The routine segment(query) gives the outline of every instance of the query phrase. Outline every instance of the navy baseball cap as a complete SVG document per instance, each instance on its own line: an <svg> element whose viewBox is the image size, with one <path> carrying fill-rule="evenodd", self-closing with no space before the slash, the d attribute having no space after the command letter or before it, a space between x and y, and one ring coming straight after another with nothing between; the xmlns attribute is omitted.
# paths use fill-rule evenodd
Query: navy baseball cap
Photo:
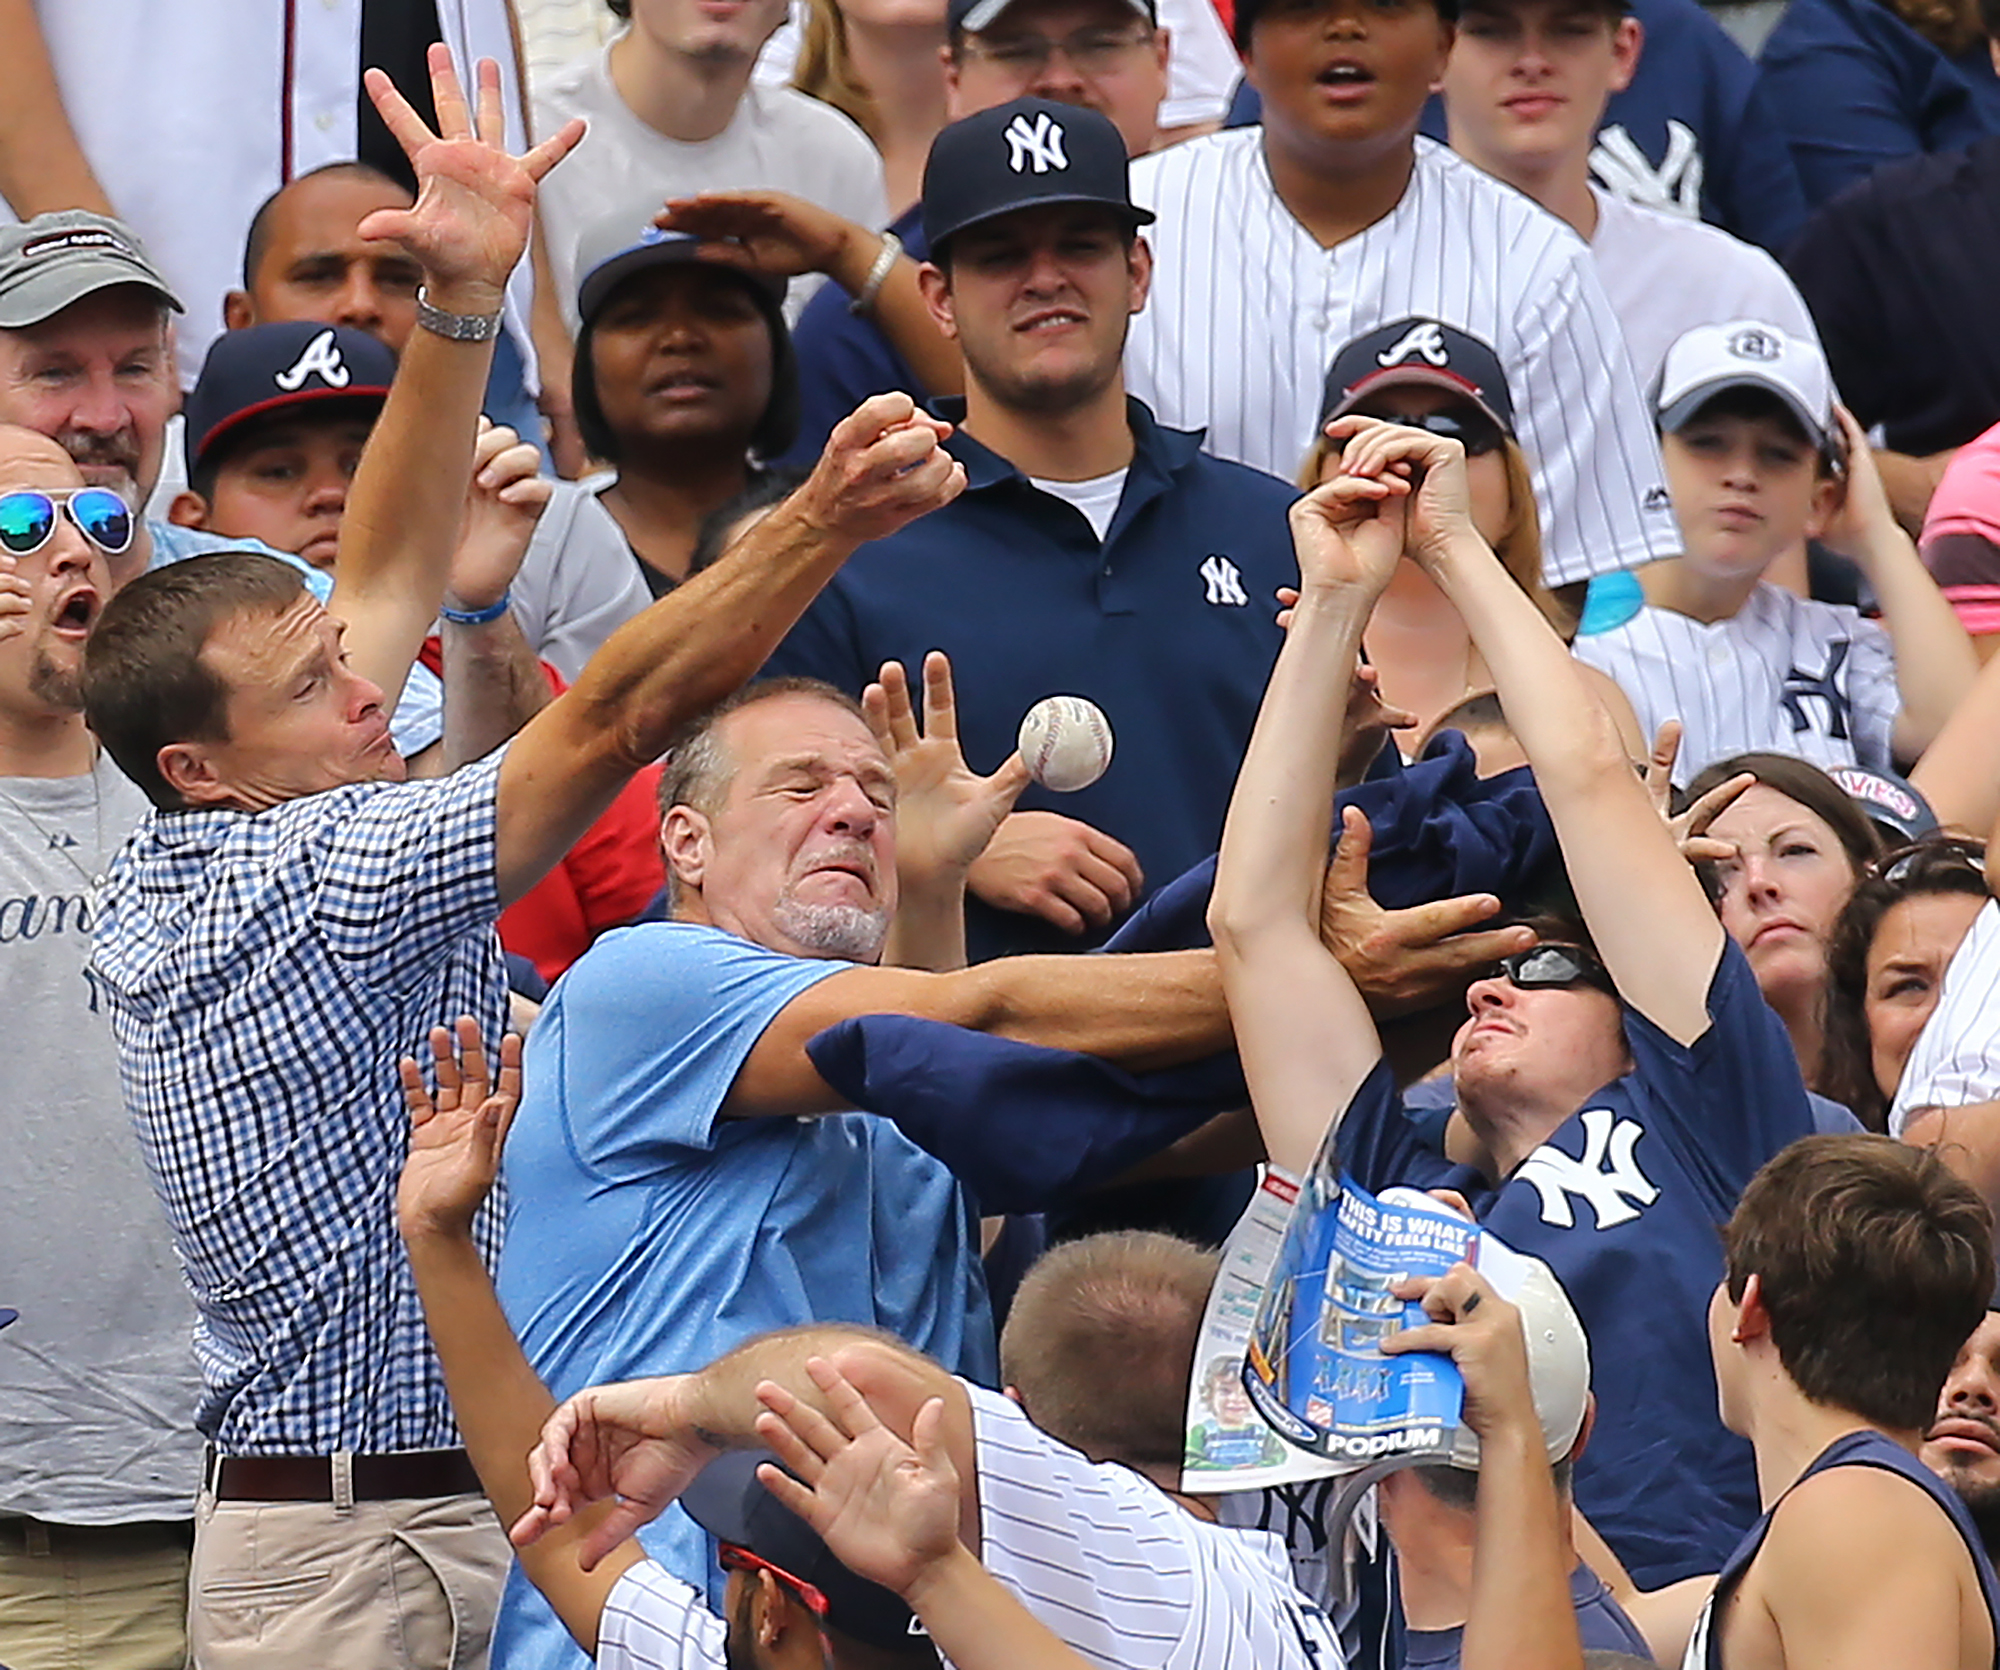
<svg viewBox="0 0 2000 1670"><path fill-rule="evenodd" d="M1005 12L1014 0L950 0L947 10L948 33L955 38L961 33L979 34L990 28ZM1151 23L1157 24L1157 12L1154 0L1125 0L1131 10Z"/></svg>
<svg viewBox="0 0 2000 1670"><path fill-rule="evenodd" d="M396 371L395 355L382 341L364 332L313 321L288 321L264 324L225 333L212 344L185 406L185 456L190 477L213 448L247 422L294 408L347 400L365 406L371 417L386 399Z"/></svg>
<svg viewBox="0 0 2000 1670"><path fill-rule="evenodd" d="M1504 370L1492 347L1477 337L1439 320L1413 316L1388 324L1351 341L1337 353L1328 371L1319 419L1322 425L1357 408L1371 391L1388 386L1418 384L1442 389L1471 399L1511 437L1514 433L1514 408Z"/></svg>
<svg viewBox="0 0 2000 1670"><path fill-rule="evenodd" d="M951 236L971 225L1022 209L1049 204L1094 204L1112 210L1134 228L1151 223L1156 216L1131 202L1127 151L1123 138L1107 116L1084 107L1035 98L1022 98L975 114L945 127L934 141L924 171L922 202L923 231L933 253Z"/></svg>
<svg viewBox="0 0 2000 1670"><path fill-rule="evenodd" d="M1902 846L1925 838L1939 831L1939 821L1923 794L1902 777L1856 766L1827 767L1827 775L1855 801L1892 846Z"/></svg>
<svg viewBox="0 0 2000 1670"><path fill-rule="evenodd" d="M657 197L594 221L579 240L575 270L578 275L577 309L581 323L589 324L613 290L633 273L650 267L695 260L703 241L689 233L661 229L651 221L660 208ZM738 276L773 311L784 302L788 280L745 268L717 263L718 269Z"/></svg>
<svg viewBox="0 0 2000 1670"><path fill-rule="evenodd" d="M890 1590L860 1577L839 1561L815 1531L770 1493L755 1475L759 1463L779 1464L769 1451L730 1451L708 1464L678 1499L689 1515L720 1542L735 1545L819 1590L827 1600L826 1624L858 1642L893 1650L927 1634L905 1603Z"/></svg>

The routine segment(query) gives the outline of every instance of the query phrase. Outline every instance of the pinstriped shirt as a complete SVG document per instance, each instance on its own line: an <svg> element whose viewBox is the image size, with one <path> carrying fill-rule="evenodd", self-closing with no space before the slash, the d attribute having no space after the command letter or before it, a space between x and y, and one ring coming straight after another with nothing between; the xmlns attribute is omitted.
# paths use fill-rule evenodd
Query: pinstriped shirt
<svg viewBox="0 0 2000 1670"><path fill-rule="evenodd" d="M1508 375L1520 438L1536 481L1548 584L1559 585L1679 553L1681 543L1668 503L1655 430L1636 385L1619 325L1595 273L1588 246L1564 223L1431 141L1418 137L1412 180L1395 210L1331 249L1319 243L1277 196L1262 152L1260 128L1202 137L1134 162L1132 196L1160 217L1145 233L1156 256L1152 293L1132 325L1125 362L1128 386L1170 428L1205 429L1208 451L1292 479L1312 441L1327 369L1335 353L1355 337L1408 316L1434 317L1491 344Z"/></svg>
<svg viewBox="0 0 2000 1670"><path fill-rule="evenodd" d="M408 1130L394 1064L402 1053L424 1054L428 1027L470 1013L492 1039L504 1023L504 984L493 924L499 909L495 871L497 754L444 780L342 787L253 814L225 810L153 814L113 862L100 903L91 971L113 1020L124 1092L198 1308L195 1348L204 1383L196 1424L228 1454L320 1454L446 1448L459 1442L394 1221L393 1197ZM497 1251L498 1217L490 1205L477 1228L489 1265Z"/></svg>
<svg viewBox="0 0 2000 1670"><path fill-rule="evenodd" d="M1956 1108L2000 1099L2000 904L1985 902L1947 965L1936 1006L1911 1051L1894 1098L1889 1123L1891 1133L1900 1136L1911 1115L1927 1107Z"/></svg>

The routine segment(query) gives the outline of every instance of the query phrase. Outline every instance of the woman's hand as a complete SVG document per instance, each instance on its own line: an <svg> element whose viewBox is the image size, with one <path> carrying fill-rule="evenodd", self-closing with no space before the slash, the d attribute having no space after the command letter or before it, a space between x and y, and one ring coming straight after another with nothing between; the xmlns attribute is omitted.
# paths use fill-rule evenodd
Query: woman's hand
<svg viewBox="0 0 2000 1670"><path fill-rule="evenodd" d="M1474 532L1463 444L1421 430L1354 415L1327 425L1328 436L1345 442L1340 464L1343 475L1378 481L1401 481L1408 496L1403 508L1405 553L1427 567L1443 556L1452 541Z"/></svg>

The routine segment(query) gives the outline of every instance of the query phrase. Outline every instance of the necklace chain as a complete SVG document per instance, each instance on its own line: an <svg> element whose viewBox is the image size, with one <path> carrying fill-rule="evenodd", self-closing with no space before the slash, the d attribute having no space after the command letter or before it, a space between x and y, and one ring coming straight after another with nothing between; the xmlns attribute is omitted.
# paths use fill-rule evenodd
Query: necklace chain
<svg viewBox="0 0 2000 1670"><path fill-rule="evenodd" d="M46 840L48 851L58 852L86 884L93 902L104 880L101 870L105 855L102 816L102 787L95 759L89 773L92 791L91 807L94 838L91 854L93 868L78 863L71 846L63 843L69 839L67 832L52 828L11 793L0 788L0 799Z"/></svg>

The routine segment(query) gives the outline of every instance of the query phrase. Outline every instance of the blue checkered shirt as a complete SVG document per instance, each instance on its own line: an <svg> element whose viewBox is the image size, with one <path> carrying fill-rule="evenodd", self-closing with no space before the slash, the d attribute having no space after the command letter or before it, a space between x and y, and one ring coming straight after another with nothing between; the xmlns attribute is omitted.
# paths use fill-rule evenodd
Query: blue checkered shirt
<svg viewBox="0 0 2000 1670"><path fill-rule="evenodd" d="M199 1310L194 1344L205 1384L196 1424L228 1454L334 1454L454 1447L459 1441L394 1220L394 1191L408 1136L395 1062L405 1052L427 1060L427 1028L461 1014L476 1015L490 1040L505 1022L495 863L497 754L444 780L342 787L252 815L228 810L155 814L134 834L107 874L96 925L93 971L114 1022L124 1089ZM489 1266L498 1252L498 1213L489 1205L477 1228Z"/></svg>

